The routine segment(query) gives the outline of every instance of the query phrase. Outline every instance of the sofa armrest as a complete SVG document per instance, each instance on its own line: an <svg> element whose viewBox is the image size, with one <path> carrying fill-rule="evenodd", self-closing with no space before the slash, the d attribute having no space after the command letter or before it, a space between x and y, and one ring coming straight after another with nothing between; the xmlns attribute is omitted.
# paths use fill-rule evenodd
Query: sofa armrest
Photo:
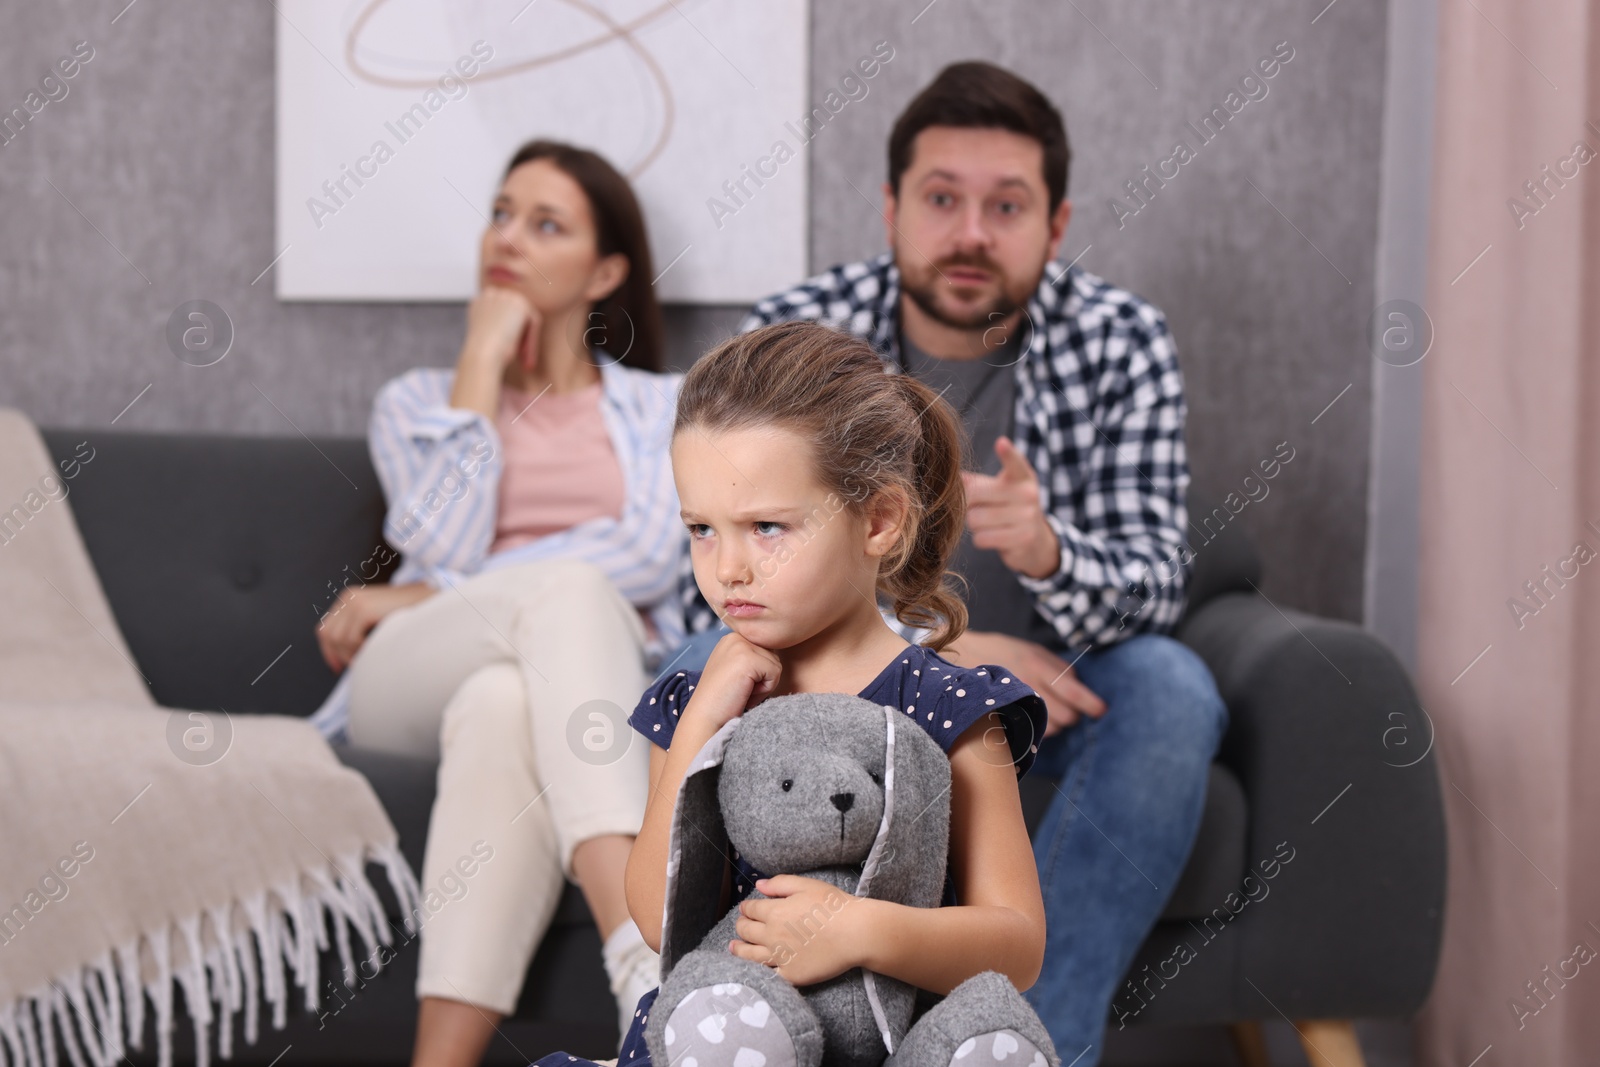
<svg viewBox="0 0 1600 1067"><path fill-rule="evenodd" d="M1248 800L1247 862L1257 870L1282 842L1295 851L1258 899L1241 906L1227 936L1239 938L1235 1002L1261 1017L1326 1018L1406 1015L1420 1006L1431 986L1440 944L1445 878L1445 829L1431 725L1402 666L1379 640L1355 625L1279 609L1255 593L1228 593L1205 603L1181 625L1177 636L1208 663L1231 720L1218 759L1236 772Z"/></svg>

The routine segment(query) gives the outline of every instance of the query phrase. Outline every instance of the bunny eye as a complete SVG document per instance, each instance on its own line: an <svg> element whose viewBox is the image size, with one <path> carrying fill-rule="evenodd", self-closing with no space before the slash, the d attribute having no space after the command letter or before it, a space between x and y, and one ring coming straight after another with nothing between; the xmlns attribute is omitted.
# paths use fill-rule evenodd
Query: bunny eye
<svg viewBox="0 0 1600 1067"><path fill-rule="evenodd" d="M782 789L786 792L791 790L793 783L793 779L785 779L782 783Z"/></svg>

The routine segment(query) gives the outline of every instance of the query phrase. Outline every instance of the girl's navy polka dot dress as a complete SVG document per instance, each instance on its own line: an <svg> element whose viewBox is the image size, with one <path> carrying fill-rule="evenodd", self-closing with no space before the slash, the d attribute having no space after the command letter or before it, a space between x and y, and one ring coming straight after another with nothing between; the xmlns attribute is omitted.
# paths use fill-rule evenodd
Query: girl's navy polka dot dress
<svg viewBox="0 0 1600 1067"><path fill-rule="evenodd" d="M1047 722L1044 701L1003 667L986 664L968 668L953 665L925 646L910 645L858 695L875 703L892 705L930 734L947 753L965 731L990 712L997 714L1006 734L1019 778L1033 763ZM662 749L669 747L679 715L692 696L701 674L697 671L680 671L657 679L645 692L630 718L630 726ZM659 990L652 990L640 1000L616 1061L619 1067L642 1067L650 1062L644 1039L645 1022ZM756 871L735 853L734 900L742 900L753 891L755 881L769 873ZM592 1061L557 1051L536 1061L535 1067L598 1067ZM947 876L943 904L957 904L952 883Z"/></svg>

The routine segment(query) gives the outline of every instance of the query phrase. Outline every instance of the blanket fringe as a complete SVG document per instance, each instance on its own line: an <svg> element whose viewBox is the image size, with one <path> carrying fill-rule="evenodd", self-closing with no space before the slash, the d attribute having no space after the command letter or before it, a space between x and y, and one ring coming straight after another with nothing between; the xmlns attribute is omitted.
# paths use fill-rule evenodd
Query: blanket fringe
<svg viewBox="0 0 1600 1067"><path fill-rule="evenodd" d="M318 1012L320 953L332 945L338 952L344 985L356 987L357 965L350 934L353 929L365 946L364 964L375 974L384 962L381 950L394 942L379 897L364 873L367 861L382 865L401 910L407 935L415 935L421 892L411 868L396 846L386 844L340 856L332 869L306 871L301 878L222 906L180 918L171 926L150 931L0 1007L0 1067L63 1067L58 1047L71 1067L116 1067L129 1049L142 1050L148 999L153 1012L158 1067L172 1067L175 1011L174 986L180 988L195 1037L195 1067L210 1067L210 1028L216 1023L218 1058L232 1059L234 1015L242 1012L244 1042L254 1045L259 1035L259 1000L269 1003L273 1029L286 1026L290 971L303 992L306 1012ZM142 975L153 972L154 978L141 984Z"/></svg>

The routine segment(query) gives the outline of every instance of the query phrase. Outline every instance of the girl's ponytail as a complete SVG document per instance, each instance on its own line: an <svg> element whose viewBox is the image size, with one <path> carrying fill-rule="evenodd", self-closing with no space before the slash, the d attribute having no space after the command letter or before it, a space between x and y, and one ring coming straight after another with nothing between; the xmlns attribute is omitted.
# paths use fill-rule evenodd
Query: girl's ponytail
<svg viewBox="0 0 1600 1067"><path fill-rule="evenodd" d="M958 546L965 527L966 501L961 464L964 429L956 413L939 394L908 373L888 375L917 414L918 440L913 450L912 467L917 476L911 482L913 522L908 524L907 535L880 577L880 587L892 597L892 610L901 623L935 630L926 644L939 652L965 632L968 614L962 594L955 589L953 580L959 577L946 569Z"/></svg>

